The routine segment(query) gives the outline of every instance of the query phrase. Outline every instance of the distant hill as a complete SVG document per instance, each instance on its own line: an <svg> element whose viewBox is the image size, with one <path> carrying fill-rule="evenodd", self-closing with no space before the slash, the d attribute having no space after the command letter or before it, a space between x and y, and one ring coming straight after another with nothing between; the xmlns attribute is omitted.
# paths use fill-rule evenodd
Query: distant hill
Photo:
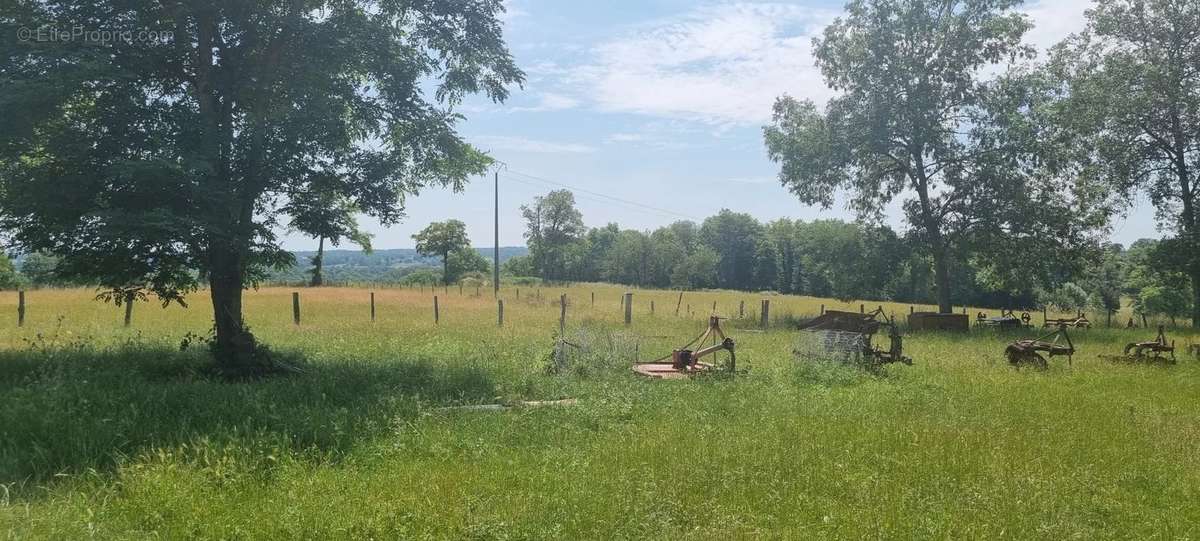
<svg viewBox="0 0 1200 541"><path fill-rule="evenodd" d="M346 282L389 282L398 281L408 274L421 269L439 269L441 265L441 258L420 256L414 249L380 249L368 254L356 249L346 249L326 250L324 254L324 277L329 283ZM296 265L286 270L272 273L268 279L269 282L299 282L307 279L311 258L316 255L316 251L295 251ZM513 257L527 255L529 250L525 247L500 247L500 259L502 263ZM493 256L493 248L474 248L490 262Z"/></svg>

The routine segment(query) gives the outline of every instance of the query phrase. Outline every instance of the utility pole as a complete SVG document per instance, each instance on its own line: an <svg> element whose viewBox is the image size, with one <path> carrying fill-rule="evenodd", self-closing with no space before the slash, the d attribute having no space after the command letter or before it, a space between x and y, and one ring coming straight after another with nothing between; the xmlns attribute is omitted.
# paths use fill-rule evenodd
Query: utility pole
<svg viewBox="0 0 1200 541"><path fill-rule="evenodd" d="M499 209L498 184L498 169L494 174L495 205L494 210L494 248L493 277L494 297L499 298L499 293L500 270L499 253L499 222L498 213Z"/></svg>

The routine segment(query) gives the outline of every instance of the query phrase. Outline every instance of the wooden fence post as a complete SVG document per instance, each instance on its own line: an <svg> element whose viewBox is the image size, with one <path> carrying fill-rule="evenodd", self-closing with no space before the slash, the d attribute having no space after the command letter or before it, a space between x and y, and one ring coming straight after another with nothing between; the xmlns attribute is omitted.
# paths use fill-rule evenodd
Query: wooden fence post
<svg viewBox="0 0 1200 541"><path fill-rule="evenodd" d="M822 304L820 306L820 315L824 315L825 313L825 306L826 305Z"/></svg>
<svg viewBox="0 0 1200 541"><path fill-rule="evenodd" d="M433 299L433 303L434 313L435 324L438 324L440 319L438 296L434 295Z"/></svg>
<svg viewBox="0 0 1200 541"><path fill-rule="evenodd" d="M293 319L295 325L300 325L301 319L300 303L300 299L299 292L293 292L292 295Z"/></svg>
<svg viewBox="0 0 1200 541"><path fill-rule="evenodd" d="M375 292L371 291L370 294L370 314L371 320L373 323L376 319L375 296Z"/></svg>
<svg viewBox="0 0 1200 541"><path fill-rule="evenodd" d="M744 316L744 304L745 306L744 300L740 300L739 303L739 319L743 318Z"/></svg>
<svg viewBox="0 0 1200 541"><path fill-rule="evenodd" d="M134 296L131 292L125 296L124 326L128 328L131 324L132 316L132 311Z"/></svg>
<svg viewBox="0 0 1200 541"><path fill-rule="evenodd" d="M769 322L769 307L770 303L769 299L763 299L761 306L761 325L764 330L768 328Z"/></svg>
<svg viewBox="0 0 1200 541"><path fill-rule="evenodd" d="M593 306L594 308L595 296L594 291L590 293L591 299L591 306Z"/></svg>
<svg viewBox="0 0 1200 541"><path fill-rule="evenodd" d="M567 307L567 295L564 293L560 295L560 332L559 336L561 337L564 336L565 330L565 322Z"/></svg>
<svg viewBox="0 0 1200 541"><path fill-rule="evenodd" d="M503 326L504 316L504 306L503 299L498 299L498 326Z"/></svg>
<svg viewBox="0 0 1200 541"><path fill-rule="evenodd" d="M19 290L18 293L18 306L17 310L18 314L18 325L19 327L23 326L25 318L26 308L25 290Z"/></svg>
<svg viewBox="0 0 1200 541"><path fill-rule="evenodd" d="M515 288L516 292L516 299L519 300L520 298L520 293L519 288Z"/></svg>
<svg viewBox="0 0 1200 541"><path fill-rule="evenodd" d="M650 313L653 315L655 312L655 305L654 300L651 300L650 303Z"/></svg>
<svg viewBox="0 0 1200 541"><path fill-rule="evenodd" d="M458 285L459 293L461 297L463 294L463 284L460 282Z"/></svg>
<svg viewBox="0 0 1200 541"><path fill-rule="evenodd" d="M717 301L714 301L712 307L712 313L714 313L715 315L717 308Z"/></svg>
<svg viewBox="0 0 1200 541"><path fill-rule="evenodd" d="M682 289L681 290L677 301L677 305L675 310L675 314L678 318L681 302L682 304L683 293L684 293Z"/></svg>
<svg viewBox="0 0 1200 541"><path fill-rule="evenodd" d="M911 305L910 306L910 315L914 314L915 312L915 307Z"/></svg>
<svg viewBox="0 0 1200 541"><path fill-rule="evenodd" d="M865 304L860 304L860 314L865 314Z"/></svg>
<svg viewBox="0 0 1200 541"><path fill-rule="evenodd" d="M632 312L631 307L633 294L628 292L623 295L624 311L624 322L627 326L631 324L632 318Z"/></svg>

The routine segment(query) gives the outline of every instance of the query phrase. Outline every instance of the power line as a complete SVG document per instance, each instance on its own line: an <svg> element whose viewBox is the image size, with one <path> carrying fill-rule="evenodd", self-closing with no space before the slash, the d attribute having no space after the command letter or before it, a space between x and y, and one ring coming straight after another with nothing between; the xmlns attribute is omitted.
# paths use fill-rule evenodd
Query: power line
<svg viewBox="0 0 1200 541"><path fill-rule="evenodd" d="M666 209L661 208L582 188L565 183L544 178L510 169L505 171L510 175L515 175L546 184L556 186L568 188L572 190L596 197L603 198L605 202L622 204L654 212L658 214L681 218L689 220L694 220L693 216L688 215ZM519 178L512 178L513 180L527 184L529 182L524 182ZM709 211L709 215L717 213Z"/></svg>
<svg viewBox="0 0 1200 541"><path fill-rule="evenodd" d="M660 211L656 209L649 209L638 206L637 210L664 218L669 219L678 219L681 217L688 219L692 218L676 213L668 213ZM577 200L593 201L605 204L614 204L619 202L597 197L585 193L581 194L573 194ZM540 189L545 188L544 184L537 183L510 175L505 180Z"/></svg>

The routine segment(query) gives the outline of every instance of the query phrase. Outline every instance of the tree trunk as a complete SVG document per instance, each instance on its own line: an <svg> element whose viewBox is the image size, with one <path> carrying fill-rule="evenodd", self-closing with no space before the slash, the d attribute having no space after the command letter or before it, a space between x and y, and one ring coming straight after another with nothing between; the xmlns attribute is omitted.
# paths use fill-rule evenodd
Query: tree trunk
<svg viewBox="0 0 1200 541"><path fill-rule="evenodd" d="M921 223L930 245L930 249L934 262L934 273L937 304L941 313L953 313L953 308L951 302L950 279L946 242L942 232L942 220L937 211L933 206L929 193L929 180L925 171L923 153L922 149L914 149L912 153L915 172L909 174L915 182L914 186L919 198Z"/></svg>
<svg viewBox="0 0 1200 541"><path fill-rule="evenodd" d="M210 288L214 312L215 332L214 356L219 367L224 371L232 375L241 375L256 372L263 368L256 358L257 348L255 338L244 325L242 314L242 296L243 292L242 263L237 247L214 243L210 257Z"/></svg>
<svg viewBox="0 0 1200 541"><path fill-rule="evenodd" d="M951 302L950 277L947 259L946 251L944 247L935 247L934 251L935 283L937 301L940 313L953 313L953 307Z"/></svg>
<svg viewBox="0 0 1200 541"><path fill-rule="evenodd" d="M312 261L313 265L312 276L310 286L314 287L323 286L323 281L322 269L323 265L323 250L325 238L324 236L320 236L317 254Z"/></svg>

